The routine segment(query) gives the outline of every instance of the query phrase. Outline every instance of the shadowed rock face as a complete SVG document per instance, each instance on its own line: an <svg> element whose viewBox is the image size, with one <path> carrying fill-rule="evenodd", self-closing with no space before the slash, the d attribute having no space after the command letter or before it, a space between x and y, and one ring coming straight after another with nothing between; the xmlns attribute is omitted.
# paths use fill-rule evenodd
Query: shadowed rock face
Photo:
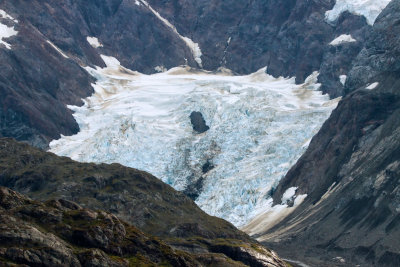
<svg viewBox="0 0 400 267"><path fill-rule="evenodd" d="M191 121L193 128L193 130L200 134L205 132L209 130L209 126L207 126L203 116L200 112L192 112L190 116Z"/></svg>
<svg viewBox="0 0 400 267"><path fill-rule="evenodd" d="M58 139L60 134L71 135L80 131L67 105L83 105L82 99L92 94L91 84L95 81L81 66L90 65L105 66L99 54L117 57L124 66L147 73L153 72L156 66L172 67L183 64L187 61L189 65L196 66L190 51L181 39L161 22L146 7L136 5L134 1L111 0L93 1L69 1L61 3L53 0L39 1L0 1L0 7L16 19L18 23L12 22L8 19L0 19L2 22L15 25L18 34L6 40L11 44L11 49L0 46L1 71L0 76L0 136L12 137L26 141L38 147L45 148L52 139ZM85 38L89 36L97 37L104 46L96 49L92 47ZM69 58L65 57L46 41L50 41Z"/></svg>
<svg viewBox="0 0 400 267"><path fill-rule="evenodd" d="M31 255L40 255L40 259L47 259L43 266L51 266L51 257L61 261L74 263L78 262L85 266L96 257L102 262L113 262L117 259L121 263L132 261L137 256L137 261L161 264L164 260L174 266L269 266L282 267L286 265L278 256L258 243L226 221L206 214L189 198L147 173L115 164L84 164L75 162L67 158L54 155L15 141L11 139L1 138L0 143L0 185L9 187L38 200L65 199L43 203L29 200L5 188L0 188L0 262L3 258L20 263L31 263L18 247L22 244L27 246ZM61 244L59 248L52 249L50 243L46 243L48 236ZM158 236L162 241L144 234L138 230ZM14 217L16 222L16 231L12 231ZM188 252L172 251L171 247ZM113 215L96 210L105 210ZM22 235L26 235L24 240L19 239ZM24 230L25 225L29 226L28 230ZM75 247L84 248L76 251ZM4 242L6 236L11 238ZM105 254L116 256L111 258ZM116 216L126 221L119 220Z"/></svg>
<svg viewBox="0 0 400 267"><path fill-rule="evenodd" d="M333 98L342 95L343 87L339 80L339 76L347 73L350 69L352 60L357 56L370 29L366 22L365 18L353 15L347 12L342 14L334 26L325 22L325 12L333 8L335 0L321 0L311 1L299 0L281 1L277 0L267 1L240 0L240 1L217 0L211 1L151 0L148 2L177 27L178 31L183 35L188 36L200 44L203 54L203 67L213 70L219 67L224 66L238 73L251 73L267 65L267 72L275 76L295 76L298 83L304 82L305 78L314 71L321 71L320 81L323 85L322 90ZM335 50L328 44L341 34L350 34L357 39L356 44L344 44Z"/></svg>
<svg viewBox="0 0 400 267"><path fill-rule="evenodd" d="M126 0L79 0L60 3L56 0L34 1L0 1L0 7L18 20L14 27L19 33L7 40L13 49L0 48L0 58L3 63L0 78L0 136L13 137L45 149L50 140L59 138L60 134L71 135L80 130L66 105L82 105L81 99L91 95L93 79L80 67L90 65L105 66L99 54L116 57L126 68L152 74L157 69L169 68L183 64L198 67L190 49L178 35L153 14L146 5ZM335 98L344 92L338 76L347 74L351 61L359 52L370 28L363 18L346 13L342 14L335 26L325 23L325 12L333 7L334 0L305 1L301 0L279 1L244 0L236 1L195 1L167 0L161 1L148 1L158 12L175 26L180 34L198 43L203 54L202 58L204 69L215 70L223 65L239 73L251 73L267 65L269 73L275 76L295 76L297 82L301 82L314 71L320 70L320 80L323 84L321 89ZM358 42L333 48L328 43L341 34L352 34ZM103 47L94 48L85 40L89 36L98 38ZM46 41L50 41L70 58L66 58ZM7 19L0 19L6 23L12 23Z"/></svg>
<svg viewBox="0 0 400 267"><path fill-rule="evenodd" d="M307 151L281 181L274 195L274 203L279 203L283 193L289 188L294 186L298 187L296 194L308 194L306 200L291 214L264 234L260 234L268 244L285 253L292 247L301 248L298 252L289 253L285 256L293 257L316 264L332 261L332 265L351 266L358 264L365 266L397 266L400 261L400 244L395 236L400 235L400 107L400 28L399 24L400 0L393 0L377 20L366 45L353 63L345 90L346 95L319 132L313 139ZM338 256L343 257L347 263L335 262L333 258ZM281 240L277 244L274 240Z"/></svg>
<svg viewBox="0 0 400 267"><path fill-rule="evenodd" d="M44 203L31 200L7 188L0 187L0 252L1 262L5 263L26 264L30 266L127 266L149 264L145 266L156 266L160 264L169 264L175 266L200 266L195 256L188 253L176 252L170 247L153 237L147 236L136 228L119 219L115 216L109 213L84 209L75 203L63 200L54 200Z"/></svg>

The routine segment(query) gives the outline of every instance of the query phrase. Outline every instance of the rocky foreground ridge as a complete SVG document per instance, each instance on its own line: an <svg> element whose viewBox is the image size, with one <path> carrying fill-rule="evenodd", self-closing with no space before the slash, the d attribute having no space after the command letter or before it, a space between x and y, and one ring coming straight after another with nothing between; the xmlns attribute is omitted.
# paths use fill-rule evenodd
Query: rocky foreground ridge
<svg viewBox="0 0 400 267"><path fill-rule="evenodd" d="M84 164L37 149L10 139L0 139L0 185L9 187L44 203L31 200L6 188L0 188L0 260L35 266L65 266L79 264L86 266L124 266L130 263L134 266L141 264L175 266L287 266L275 253L265 248L229 223L221 219L209 216L198 208L193 201L149 174L116 164L109 165Z"/></svg>
<svg viewBox="0 0 400 267"><path fill-rule="evenodd" d="M274 195L274 202L279 204L283 193L290 187L297 187L296 195L307 194L305 201L292 213L263 233L258 234L259 238L283 253L290 252L291 256L317 265L326 262L339 266L400 266L400 260L400 171L400 18L400 0L393 0L377 19L367 43L353 63L345 89L346 95L318 133L313 139L307 151L281 181Z"/></svg>

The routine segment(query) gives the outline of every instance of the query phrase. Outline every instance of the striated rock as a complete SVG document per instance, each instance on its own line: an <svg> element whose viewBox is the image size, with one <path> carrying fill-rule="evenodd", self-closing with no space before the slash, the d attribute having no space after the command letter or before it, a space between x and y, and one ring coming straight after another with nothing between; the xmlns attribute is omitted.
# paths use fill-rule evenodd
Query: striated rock
<svg viewBox="0 0 400 267"><path fill-rule="evenodd" d="M378 18L368 41L354 62L345 87L345 96L331 116L311 142L307 151L281 181L274 194L274 202L279 204L283 194L288 188L297 187L296 195L307 194L307 199L293 211L286 214L270 228L258 232L257 236L267 244L288 258L295 259L314 265L329 264L333 266L398 266L400 245L396 237L400 235L400 179L400 83L399 22L400 0L393 0Z"/></svg>
<svg viewBox="0 0 400 267"><path fill-rule="evenodd" d="M347 74L351 67L351 62L357 55L361 49L371 27L367 23L365 18L344 12L334 24L330 24L325 21L325 13L333 8L335 0L323 0L309 1L301 0L279 1L260 1L242 0L233 2L225 0L213 1L188 1L176 0L164 1L148 0L150 4L167 19L176 26L180 33L191 38L200 45L203 55L203 65L205 69L215 70L222 66L226 67L238 73L251 73L267 65L267 72L273 76L296 77L296 82L301 83L314 71L321 71L320 80L323 84L322 91L333 97L342 96L343 86L338 79L340 75ZM334 49L328 44L341 34L351 34L358 41L349 47L345 45Z"/></svg>

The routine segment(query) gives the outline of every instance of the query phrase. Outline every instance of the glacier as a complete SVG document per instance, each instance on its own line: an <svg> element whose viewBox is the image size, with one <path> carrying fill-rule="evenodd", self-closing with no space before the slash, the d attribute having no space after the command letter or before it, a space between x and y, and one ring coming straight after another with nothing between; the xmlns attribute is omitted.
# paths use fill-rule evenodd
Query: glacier
<svg viewBox="0 0 400 267"><path fill-rule="evenodd" d="M384 8L389 4L391 0L336 0L335 5L332 10L327 11L325 15L326 21L330 23L335 23L335 22L343 12L347 11L353 14L363 16L365 17L369 25L373 25L375 21Z"/></svg>
<svg viewBox="0 0 400 267"><path fill-rule="evenodd" d="M304 84L296 85L294 78L274 78L268 75L265 68L247 76L238 76L225 69L215 72L192 69L186 66L176 67L161 73L147 75L124 68L114 57L101 56L108 67L85 68L97 81L93 86L95 91L93 95L85 99L83 107L70 106L81 132L72 136L64 136L50 143L50 151L82 162L117 163L147 171L178 190L184 190L190 185L201 181L196 203L209 214L223 218L238 226L243 226L271 205L271 191L307 148L310 141L337 105L338 99L331 100L320 92L317 81L318 73L313 73ZM194 111L201 112L210 130L200 134L194 131L189 116ZM214 167L204 172L204 165L208 163Z"/></svg>

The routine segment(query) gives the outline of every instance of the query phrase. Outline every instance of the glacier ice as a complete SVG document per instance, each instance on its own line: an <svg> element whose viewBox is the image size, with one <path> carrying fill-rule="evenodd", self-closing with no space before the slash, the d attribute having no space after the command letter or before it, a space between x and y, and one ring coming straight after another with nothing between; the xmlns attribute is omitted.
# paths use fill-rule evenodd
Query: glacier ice
<svg viewBox="0 0 400 267"><path fill-rule="evenodd" d="M368 24L373 25L376 19L383 10L390 2L392 0L336 0L336 3L332 10L326 12L325 16L326 20L330 23L334 23L339 17L343 12L347 11L353 14L363 16L366 18Z"/></svg>
<svg viewBox="0 0 400 267"><path fill-rule="evenodd" d="M84 101L84 105L80 107L70 106L81 129L75 136L65 136L50 143L51 151L59 155L68 156L78 161L93 162L118 163L147 171L158 177L178 190L185 190L188 185L202 179L203 185L196 203L209 214L224 218L238 226L245 224L270 204L270 192L306 149L310 140L337 105L337 100L329 100L328 95L322 95L316 82L318 73L314 73L301 85L296 85L293 78L274 78L266 74L265 68L246 76L234 76L226 68L214 73L197 70L186 67L177 67L162 73L147 75L126 69L115 58L102 56L107 68L85 68L98 80L93 86L96 92ZM194 131L189 116L194 111L201 112L210 129L200 135ZM203 174L203 165L210 162L215 167Z"/></svg>

